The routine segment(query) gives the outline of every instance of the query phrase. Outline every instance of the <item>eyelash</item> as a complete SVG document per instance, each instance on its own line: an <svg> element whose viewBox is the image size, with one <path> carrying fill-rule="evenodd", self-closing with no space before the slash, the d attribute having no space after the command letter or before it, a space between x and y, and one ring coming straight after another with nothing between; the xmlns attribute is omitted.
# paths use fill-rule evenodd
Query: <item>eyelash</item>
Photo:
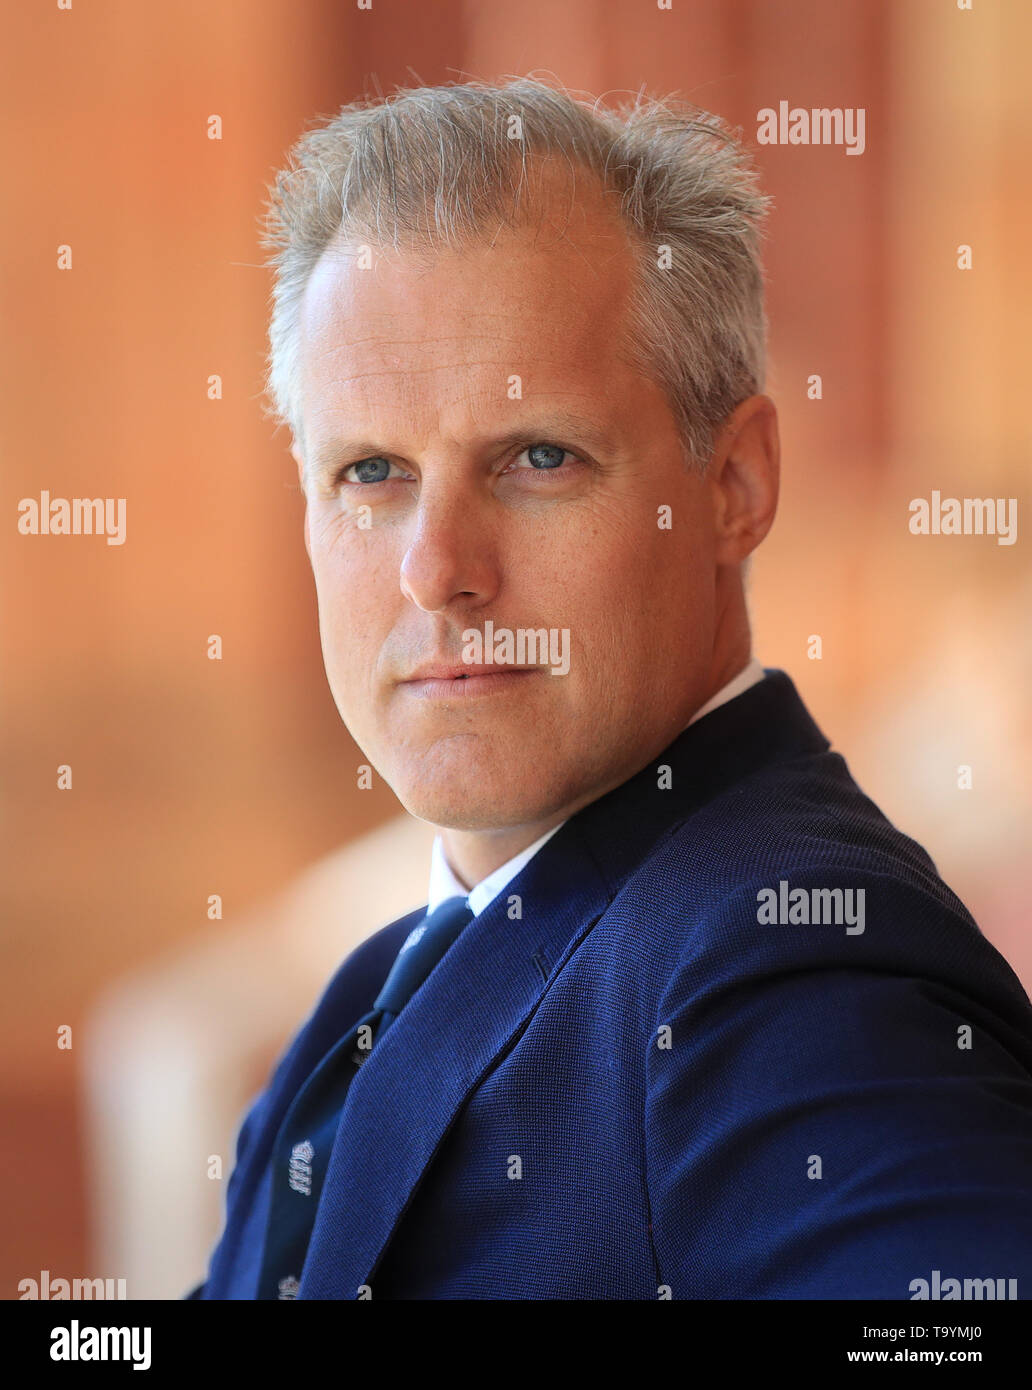
<svg viewBox="0 0 1032 1390"><path fill-rule="evenodd" d="M370 456L369 458L357 460L340 468L334 478L334 487L343 485L368 488L392 481L398 481L397 477L388 477L371 482L363 482L347 478L346 474L352 469L365 462L369 462L384 456ZM584 458L567 447L551 440L535 440L523 447L515 457L519 458L533 448L543 446L560 449L569 458L579 462L584 462ZM544 474L561 473L567 465L565 460L554 468L546 469L537 469L530 465L515 471ZM392 461L384 459L392 467L396 466Z"/></svg>

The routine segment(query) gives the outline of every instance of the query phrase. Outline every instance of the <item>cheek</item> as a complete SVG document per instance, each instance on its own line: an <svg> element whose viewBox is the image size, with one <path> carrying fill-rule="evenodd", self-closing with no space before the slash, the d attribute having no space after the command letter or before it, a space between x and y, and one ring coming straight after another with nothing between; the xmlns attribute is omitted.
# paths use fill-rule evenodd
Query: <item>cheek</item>
<svg viewBox="0 0 1032 1390"><path fill-rule="evenodd" d="M568 629L572 678L576 686L586 681L598 694L598 687L621 679L629 656L646 643L654 581L651 537L643 538L644 524L640 516L615 506L581 520L580 526L568 526L549 548L535 547L512 572L521 574L520 593L531 599L530 612L547 617L548 625Z"/></svg>
<svg viewBox="0 0 1032 1390"><path fill-rule="evenodd" d="M614 670L628 670L644 657L651 663L663 652L672 667L686 647L686 637L704 625L713 600L712 568L701 551L705 540L701 533L689 536L684 527L678 532L676 518L673 530L659 529L651 519L636 533L635 544L615 554L612 550L594 566L590 567L586 581L577 580L576 611L593 630L600 655L614 659Z"/></svg>
<svg viewBox="0 0 1032 1390"><path fill-rule="evenodd" d="M367 651L369 644L379 642L391 611L390 594L400 592L397 574L376 547L366 544L358 537L335 538L332 543L321 543L317 534L313 533L311 561L318 602L319 621L327 657L339 665L353 662L357 653Z"/></svg>

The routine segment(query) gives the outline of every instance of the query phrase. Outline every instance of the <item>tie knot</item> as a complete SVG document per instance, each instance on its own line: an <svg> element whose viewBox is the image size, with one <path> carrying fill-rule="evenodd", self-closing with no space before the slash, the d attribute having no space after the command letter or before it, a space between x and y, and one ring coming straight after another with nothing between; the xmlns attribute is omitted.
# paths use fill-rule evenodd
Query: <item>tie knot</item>
<svg viewBox="0 0 1032 1390"><path fill-rule="evenodd" d="M396 1016L422 983L474 915L463 897L455 896L443 902L409 933L375 1002L375 1008Z"/></svg>

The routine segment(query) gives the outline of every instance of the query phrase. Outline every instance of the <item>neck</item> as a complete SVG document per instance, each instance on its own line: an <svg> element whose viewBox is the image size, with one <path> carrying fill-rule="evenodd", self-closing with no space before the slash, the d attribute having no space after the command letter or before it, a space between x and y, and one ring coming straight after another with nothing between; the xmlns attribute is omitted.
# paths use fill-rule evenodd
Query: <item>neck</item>
<svg viewBox="0 0 1032 1390"><path fill-rule="evenodd" d="M447 827L438 827L446 859L454 874L468 890L532 844L547 832L640 770L625 771L611 783L597 787L543 819L520 826L471 831ZM662 744L641 765L646 766L653 756L670 743L685 726L694 713L746 666L750 658L749 634L746 628L744 639L718 661L716 655L706 686Z"/></svg>
<svg viewBox="0 0 1032 1390"><path fill-rule="evenodd" d="M474 886L572 814L573 810L564 808L543 820L529 825L482 831L466 831L443 827L439 828L446 859L453 872L467 890ZM595 796L588 796L574 806L576 810L594 800Z"/></svg>

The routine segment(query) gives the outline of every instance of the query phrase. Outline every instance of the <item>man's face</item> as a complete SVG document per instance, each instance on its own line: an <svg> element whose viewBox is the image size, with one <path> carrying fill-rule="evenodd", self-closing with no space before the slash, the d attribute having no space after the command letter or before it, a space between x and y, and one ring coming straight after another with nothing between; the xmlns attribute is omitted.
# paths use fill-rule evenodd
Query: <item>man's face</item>
<svg viewBox="0 0 1032 1390"><path fill-rule="evenodd" d="M550 227L501 232L490 245L435 256L428 268L407 255L378 256L372 270L330 250L310 278L303 309L301 366L307 542L317 588L322 646L329 683L341 716L363 753L411 813L438 826L477 830L530 825L568 813L622 782L666 746L706 695L715 627L713 515L705 483L685 468L673 414L661 389L620 360L633 273L631 252L619 228L596 202L579 202L560 237ZM487 679L463 662L464 632L502 628L568 631L569 673L552 675L549 667ZM418 667L442 662L470 672L470 680L411 680Z"/></svg>

